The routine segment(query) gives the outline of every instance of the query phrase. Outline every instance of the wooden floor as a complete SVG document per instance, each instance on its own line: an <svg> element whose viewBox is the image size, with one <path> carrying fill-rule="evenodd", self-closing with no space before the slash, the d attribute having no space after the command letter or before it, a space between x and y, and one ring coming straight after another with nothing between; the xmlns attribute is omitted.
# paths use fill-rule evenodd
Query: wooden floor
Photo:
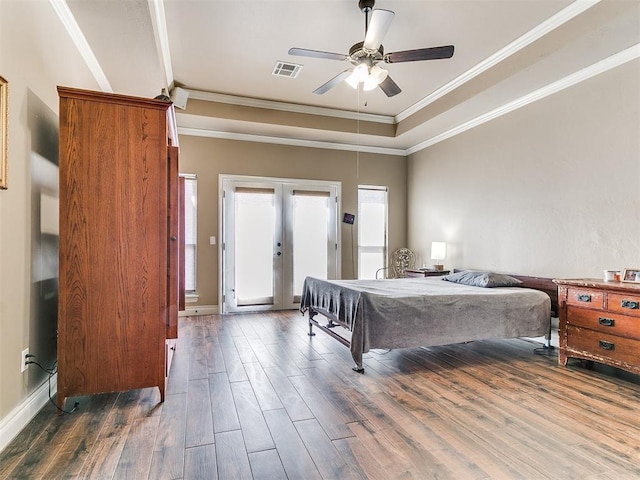
<svg viewBox="0 0 640 480"><path fill-rule="evenodd" d="M556 357L532 353L537 344L523 340L490 341L440 347L371 352L365 357L365 375L354 373L348 349L321 332L308 338L306 322L297 311L261 314L181 318L179 339L164 404L159 404L158 388L77 398L81 406L74 414L58 416L49 404L0 455L0 479L47 479L70 478L133 479L341 479L361 478L380 479L640 479L640 382L639 377L601 366L589 371L576 362L566 368L558 366Z"/></svg>

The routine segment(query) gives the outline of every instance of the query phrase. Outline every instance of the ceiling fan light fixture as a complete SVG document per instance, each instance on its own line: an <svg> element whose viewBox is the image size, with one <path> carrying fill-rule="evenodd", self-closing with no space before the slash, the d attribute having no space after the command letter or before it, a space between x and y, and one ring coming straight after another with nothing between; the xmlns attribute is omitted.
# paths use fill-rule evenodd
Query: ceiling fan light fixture
<svg viewBox="0 0 640 480"><path fill-rule="evenodd" d="M382 68L377 65L374 65L370 70L370 77L371 77L375 78L376 84L380 84L381 83L386 79L388 75L388 71Z"/></svg>
<svg viewBox="0 0 640 480"><path fill-rule="evenodd" d="M371 91L378 87L378 85L386 79L388 75L388 71L376 65L369 67L364 64L359 64L353 71L346 81L352 88L357 89L359 84L362 83L364 91Z"/></svg>
<svg viewBox="0 0 640 480"><path fill-rule="evenodd" d="M369 76L369 68L366 64L362 63L354 68L353 72L351 74L346 80L346 81L352 88L357 89L359 83L364 82Z"/></svg>
<svg viewBox="0 0 640 480"><path fill-rule="evenodd" d="M376 81L373 77L369 76L363 83L363 90L366 91L370 91L375 89L378 85Z"/></svg>

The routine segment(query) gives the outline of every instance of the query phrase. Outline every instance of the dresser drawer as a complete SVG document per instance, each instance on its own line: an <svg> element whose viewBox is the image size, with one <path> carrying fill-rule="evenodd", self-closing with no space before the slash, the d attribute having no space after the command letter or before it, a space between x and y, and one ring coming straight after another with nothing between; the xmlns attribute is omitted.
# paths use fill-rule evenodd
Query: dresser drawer
<svg viewBox="0 0 640 480"><path fill-rule="evenodd" d="M640 340L640 318L606 312L590 310L572 307L567 307L567 323L570 325L587 328L612 335L620 336Z"/></svg>
<svg viewBox="0 0 640 480"><path fill-rule="evenodd" d="M610 359L628 365L636 365L640 364L640 341L616 336L600 332L572 326L567 326L567 354L571 357L572 350L584 356L594 357L594 360L599 361L599 357L606 359Z"/></svg>
<svg viewBox="0 0 640 480"><path fill-rule="evenodd" d="M640 296L619 294L617 293L608 293L607 309L611 312L616 312L640 317Z"/></svg>
<svg viewBox="0 0 640 480"><path fill-rule="evenodd" d="M567 304L588 308L601 309L604 307L604 294L602 291L579 288L568 288Z"/></svg>

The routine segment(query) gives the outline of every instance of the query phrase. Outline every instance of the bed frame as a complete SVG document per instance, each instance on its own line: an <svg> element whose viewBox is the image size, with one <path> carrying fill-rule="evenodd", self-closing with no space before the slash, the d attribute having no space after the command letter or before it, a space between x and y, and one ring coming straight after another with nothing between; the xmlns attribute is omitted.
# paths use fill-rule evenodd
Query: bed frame
<svg viewBox="0 0 640 480"><path fill-rule="evenodd" d="M315 336L314 327L319 329L349 348L351 344L350 340L344 336L334 331L336 327L342 326L342 322L332 313L320 308L314 307L309 307L308 312L309 331L308 336ZM557 317L559 310L558 305L558 293L557 286L551 278L509 274L523 283L517 287L533 289L540 291L548 295L551 301L551 317ZM327 318L328 322L323 324L314 318L318 313ZM551 322L550 320L549 327L547 348L554 348L550 346L551 333ZM364 373L364 368L356 366L352 369L359 373ZM462 270L454 270L455 273Z"/></svg>

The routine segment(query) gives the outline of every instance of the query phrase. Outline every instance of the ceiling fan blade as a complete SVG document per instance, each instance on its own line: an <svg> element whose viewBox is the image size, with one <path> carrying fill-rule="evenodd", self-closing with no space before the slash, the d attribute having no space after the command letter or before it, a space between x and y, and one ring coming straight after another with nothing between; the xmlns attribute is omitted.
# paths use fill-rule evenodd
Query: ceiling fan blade
<svg viewBox="0 0 640 480"><path fill-rule="evenodd" d="M338 84L346 79L352 72L349 68L336 76L312 92L316 94L320 95L325 93L332 88Z"/></svg>
<svg viewBox="0 0 640 480"><path fill-rule="evenodd" d="M372 18L367 30L363 47L368 50L378 50L381 44L383 39L387 32L395 14L392 11L380 9L375 9L372 14Z"/></svg>
<svg viewBox="0 0 640 480"><path fill-rule="evenodd" d="M386 54L384 58L385 62L390 63L408 62L415 61L441 59L447 59L452 57L454 52L454 46L451 45L446 46L434 47L403 51Z"/></svg>
<svg viewBox="0 0 640 480"><path fill-rule="evenodd" d="M400 87L392 80L390 76L387 76L379 85L379 86L387 96L387 97L391 97L401 93Z"/></svg>
<svg viewBox="0 0 640 480"><path fill-rule="evenodd" d="M290 48L288 52L289 55L294 55L310 57L327 59L338 60L342 61L347 59L348 55L335 53L314 50L299 48Z"/></svg>

